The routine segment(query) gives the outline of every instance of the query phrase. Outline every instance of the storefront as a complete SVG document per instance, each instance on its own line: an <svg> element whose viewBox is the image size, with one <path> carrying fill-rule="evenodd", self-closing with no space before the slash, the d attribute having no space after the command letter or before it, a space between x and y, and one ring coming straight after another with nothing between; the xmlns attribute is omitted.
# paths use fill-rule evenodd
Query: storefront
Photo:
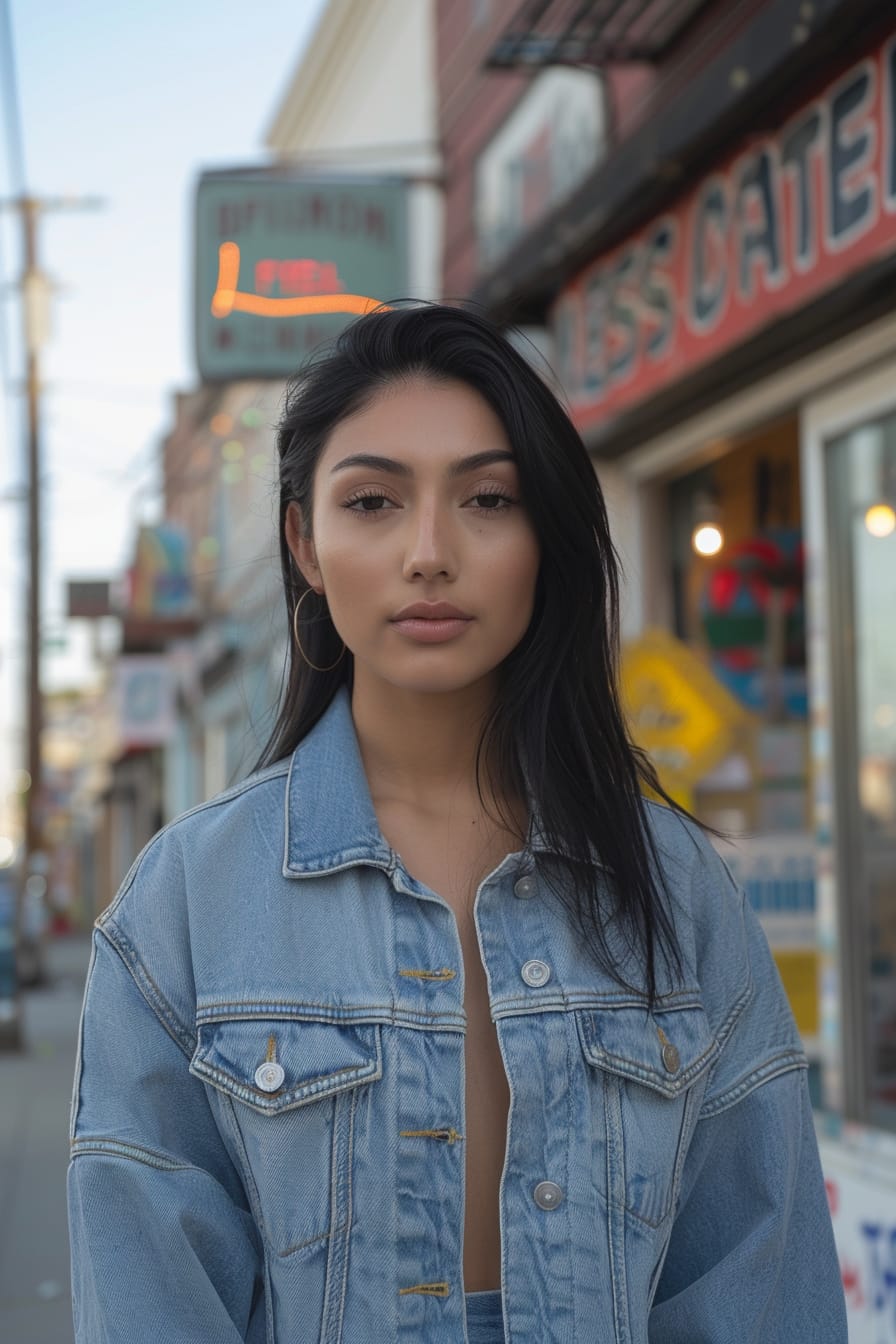
<svg viewBox="0 0 896 1344"><path fill-rule="evenodd" d="M896 279L896 42L893 37L840 71L779 121L780 131L738 144L664 213L567 280L550 310L558 370L609 496L628 576L624 682L635 732L654 755L668 788L699 816L732 838L719 842L764 924L806 1045L854 1344L896 1341L896 747L896 320L890 314Z"/></svg>

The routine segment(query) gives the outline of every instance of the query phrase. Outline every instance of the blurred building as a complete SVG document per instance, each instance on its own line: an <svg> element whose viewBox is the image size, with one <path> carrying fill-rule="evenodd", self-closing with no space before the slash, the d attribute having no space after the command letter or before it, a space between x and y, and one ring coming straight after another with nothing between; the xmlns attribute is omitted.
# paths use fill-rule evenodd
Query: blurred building
<svg viewBox="0 0 896 1344"><path fill-rule="evenodd" d="M165 821L233 783L251 768L268 733L277 699L283 650L277 619L280 615L274 531L277 512L272 434L282 385L240 382L196 389L176 397L174 423L162 446L166 529L182 537L187 569L184 616L189 626L180 636L168 631L159 675L165 679L166 696L160 695L159 712L167 718L158 765L160 822Z"/></svg>
<svg viewBox="0 0 896 1344"><path fill-rule="evenodd" d="M564 0L441 0L437 7L440 119L446 166L445 293L472 295L494 318L538 331L606 491L626 569L624 682L635 734L652 752L670 789L702 818L738 838L728 856L766 927L811 1060L854 1340L896 1340L895 1288L888 1248L896 1243L896 493L896 18L892 7L862 0L571 4Z"/></svg>
<svg viewBox="0 0 896 1344"><path fill-rule="evenodd" d="M85 825L85 812L81 805L89 786L89 778L93 765L91 745L96 742L97 696L89 691L56 692L44 698L44 722L42 745L44 774L42 830L48 858L44 899L47 919L54 932L65 932L82 922L85 877L88 881L94 869L94 851L90 827Z"/></svg>

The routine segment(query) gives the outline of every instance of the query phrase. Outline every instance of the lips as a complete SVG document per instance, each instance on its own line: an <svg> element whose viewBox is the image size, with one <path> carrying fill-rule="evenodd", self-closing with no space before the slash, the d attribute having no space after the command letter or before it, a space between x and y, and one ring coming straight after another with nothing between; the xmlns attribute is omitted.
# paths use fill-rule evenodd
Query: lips
<svg viewBox="0 0 896 1344"><path fill-rule="evenodd" d="M401 609L392 619L393 623L409 620L428 620L432 621L461 620L467 621L473 619L470 615L450 604L444 602L432 603L418 602Z"/></svg>
<svg viewBox="0 0 896 1344"><path fill-rule="evenodd" d="M391 623L399 636L418 645L438 645L462 638L474 618L453 605L445 602L416 602L404 608L391 619Z"/></svg>

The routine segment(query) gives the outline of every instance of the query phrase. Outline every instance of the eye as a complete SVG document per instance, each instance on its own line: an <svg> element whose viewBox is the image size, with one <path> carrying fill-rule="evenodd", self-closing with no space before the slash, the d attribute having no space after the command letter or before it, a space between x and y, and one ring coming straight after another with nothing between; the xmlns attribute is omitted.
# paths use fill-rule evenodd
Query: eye
<svg viewBox="0 0 896 1344"><path fill-rule="evenodd" d="M503 491L490 489L477 492L470 500L475 504L477 510L486 513L493 513L502 512L516 502L511 496Z"/></svg>
<svg viewBox="0 0 896 1344"><path fill-rule="evenodd" d="M392 501L381 492L374 490L368 490L356 493L346 501L343 507L348 511L363 515L381 514L386 511L384 505L395 507Z"/></svg>

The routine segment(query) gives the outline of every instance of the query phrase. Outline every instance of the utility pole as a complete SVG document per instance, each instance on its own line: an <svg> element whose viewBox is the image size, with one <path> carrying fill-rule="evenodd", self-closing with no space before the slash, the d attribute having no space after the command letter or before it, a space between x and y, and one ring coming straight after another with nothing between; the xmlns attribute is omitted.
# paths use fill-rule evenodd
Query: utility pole
<svg viewBox="0 0 896 1344"><path fill-rule="evenodd" d="M38 261L38 223L42 214L51 210L94 209L101 203L95 198L66 198L40 199L26 195L0 203L0 207L17 211L22 221L24 270L20 281L26 362L27 436L27 533L28 567L26 610L26 667L25 690L27 713L27 768L31 783L25 795L25 873L36 872L43 861L42 808L42 761L41 752L42 706L40 677L41 621L41 513L40 354L49 337L51 285Z"/></svg>
<svg viewBox="0 0 896 1344"><path fill-rule="evenodd" d="M41 825L42 765L41 748L42 706L40 681L41 545L40 414L39 352L49 333L49 296L47 279L39 269L37 259L37 201L27 197L19 202L24 230L24 267L22 290L26 361L27 429L27 538L28 552L26 694L27 716L27 768L31 783L26 793L25 838L26 870L34 854L41 851Z"/></svg>

